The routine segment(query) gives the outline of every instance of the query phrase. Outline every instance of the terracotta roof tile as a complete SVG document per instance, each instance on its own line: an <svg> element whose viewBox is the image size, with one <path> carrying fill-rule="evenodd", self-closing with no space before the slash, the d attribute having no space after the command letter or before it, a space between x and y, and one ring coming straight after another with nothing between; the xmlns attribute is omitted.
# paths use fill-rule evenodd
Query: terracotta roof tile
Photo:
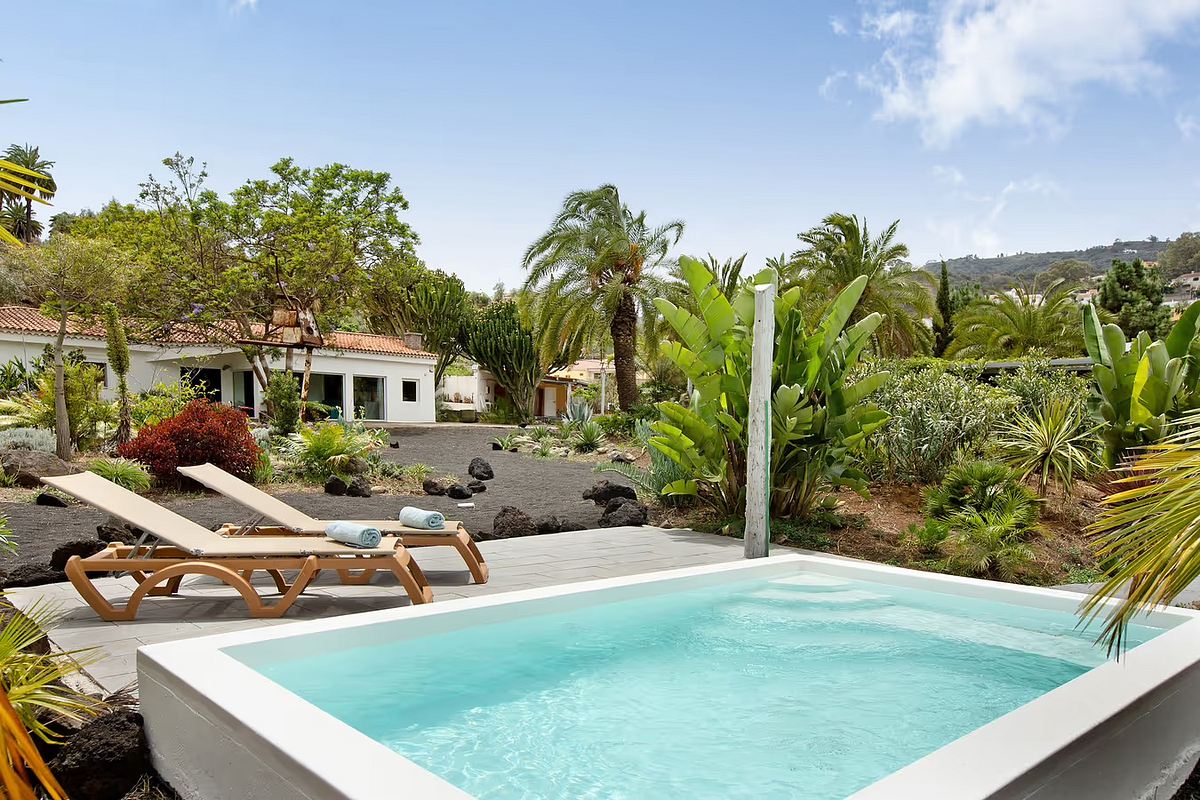
<svg viewBox="0 0 1200 800"><path fill-rule="evenodd" d="M386 355L397 355L424 358L436 358L434 354L408 347L402 338L376 334L336 331L326 335L326 345L323 349ZM53 335L58 332L58 322L42 313L39 309L26 306L0 306L0 332L26 333ZM190 345L223 344L215 341L199 327L182 323L173 326L165 337L156 337L146 340L173 345ZM101 339L105 338L103 324L83 324L76 320L68 320L68 334L72 336ZM255 335L262 336L263 328L257 325Z"/></svg>

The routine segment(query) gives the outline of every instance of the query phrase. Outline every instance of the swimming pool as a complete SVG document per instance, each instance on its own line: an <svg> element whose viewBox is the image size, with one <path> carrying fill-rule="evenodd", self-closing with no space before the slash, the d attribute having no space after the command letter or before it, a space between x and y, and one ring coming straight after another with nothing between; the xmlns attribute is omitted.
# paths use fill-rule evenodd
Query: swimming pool
<svg viewBox="0 0 1200 800"><path fill-rule="evenodd" d="M790 556L463 601L389 611L145 648L139 658L143 704L157 761L190 759L184 781L197 779L195 797L393 797L560 798L804 798L1066 796L1059 789L1043 796L1013 787L1060 784L1076 771L1095 781L1098 764L1114 765L1114 720L1130 709L1121 739L1166 697L1200 689L1196 621L1190 612L1161 611L1130 632L1134 648L1122 663L1110 663L1075 622L1076 596L811 556ZM1196 732L1176 732L1157 714L1153 743L1139 740L1138 757L1155 766L1122 767L1140 789L1166 786L1195 754ZM218 770L196 742L205 725L241 743L250 766L233 769L227 752ZM971 742L999 726L1000 746Z"/></svg>

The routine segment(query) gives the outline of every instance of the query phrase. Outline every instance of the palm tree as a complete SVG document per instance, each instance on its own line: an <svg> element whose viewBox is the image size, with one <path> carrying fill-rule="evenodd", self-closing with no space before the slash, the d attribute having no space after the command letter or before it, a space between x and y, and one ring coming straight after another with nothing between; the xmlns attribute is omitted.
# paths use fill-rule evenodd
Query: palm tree
<svg viewBox="0 0 1200 800"><path fill-rule="evenodd" d="M12 234L21 242L35 241L41 237L43 230L41 221L28 217L23 203L18 200L3 204L0 208L0 227Z"/></svg>
<svg viewBox="0 0 1200 800"><path fill-rule="evenodd" d="M958 313L954 320L955 337L946 351L946 357L1019 357L1038 351L1051 356L1078 355L1084 349L1078 309L1071 295L1071 286L1060 279L1052 282L1041 293L1034 287L1019 286L1011 290L975 302Z"/></svg>
<svg viewBox="0 0 1200 800"><path fill-rule="evenodd" d="M797 236L807 248L793 253L781 276L783 283L791 285L806 284L813 292L830 297L835 296L858 277L865 274L869 280L850 321L855 321L878 311L885 320L875 334L875 349L884 355L908 355L928 349L933 335L924 321L935 314L931 277L925 271L916 269L904 261L909 255L907 246L894 240L900 221L895 221L873 240L865 220L852 215L834 213L826 217L819 226Z"/></svg>
<svg viewBox="0 0 1200 800"><path fill-rule="evenodd" d="M1160 444L1151 446L1135 461L1122 481L1127 488L1106 498L1103 516L1088 528L1096 538L1096 554L1102 563L1111 564L1102 587L1085 603L1084 612L1093 619L1107 612L1101 637L1108 642L1110 651L1122 649L1127 625L1141 612L1174 601L1200 573L1200 412L1192 412L1177 421L1175 431ZM1120 600L1116 606L1106 605L1108 599Z"/></svg>
<svg viewBox="0 0 1200 800"><path fill-rule="evenodd" d="M35 224L33 216L33 204L36 200L47 201L54 197L57 189L56 184L49 170L54 167L55 162L42 159L38 148L27 144L23 146L13 144L8 147L4 154L4 164L18 168L25 179L19 182L25 185L22 191L13 191L8 187L0 186L0 193L3 197L6 205L23 209L24 220L9 229L21 242L30 243L40 237L42 227L40 223Z"/></svg>
<svg viewBox="0 0 1200 800"><path fill-rule="evenodd" d="M617 186L607 184L591 190L578 191L568 195L548 230L530 245L522 261L528 272L524 290L541 294L543 349L546 353L562 349L567 342L583 333L605 328L612 339L619 405L624 411L637 403L637 325L640 312L644 320L655 314L651 301L662 293L665 284L655 272L683 234L684 222L676 220L651 228L644 211L634 214L621 200Z"/></svg>

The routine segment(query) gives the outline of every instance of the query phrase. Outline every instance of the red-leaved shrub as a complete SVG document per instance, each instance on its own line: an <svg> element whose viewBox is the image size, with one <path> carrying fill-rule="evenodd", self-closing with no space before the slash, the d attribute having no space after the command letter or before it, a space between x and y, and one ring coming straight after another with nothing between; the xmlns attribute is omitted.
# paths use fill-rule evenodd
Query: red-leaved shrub
<svg viewBox="0 0 1200 800"><path fill-rule="evenodd" d="M175 470L180 466L191 466L209 462L230 473L247 480L251 479L254 467L260 455L260 450L249 430L246 415L236 408L202 399L190 401L177 416L143 427L131 441L118 448L118 455L140 461L164 484L179 485L181 477Z"/></svg>

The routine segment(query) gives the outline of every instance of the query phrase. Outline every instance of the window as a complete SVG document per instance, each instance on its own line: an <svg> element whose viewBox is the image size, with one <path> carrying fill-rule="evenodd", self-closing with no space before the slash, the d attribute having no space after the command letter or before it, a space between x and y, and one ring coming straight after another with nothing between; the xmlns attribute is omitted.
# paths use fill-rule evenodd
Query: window
<svg viewBox="0 0 1200 800"><path fill-rule="evenodd" d="M342 416L345 412L344 383L344 375L334 374L312 373L310 379L308 398L309 402L337 409L337 413Z"/></svg>
<svg viewBox="0 0 1200 800"><path fill-rule="evenodd" d="M402 401L408 403L413 403L417 402L418 396L418 381L409 379L403 379L401 383L402 393Z"/></svg>
<svg viewBox="0 0 1200 800"><path fill-rule="evenodd" d="M222 402L221 381L221 370L212 368L180 368L181 381L191 385L215 402Z"/></svg>
<svg viewBox="0 0 1200 800"><path fill-rule="evenodd" d="M252 417L256 416L255 397L255 379L253 373L249 371L239 371L234 373L233 390L233 405L239 408Z"/></svg>
<svg viewBox="0 0 1200 800"><path fill-rule="evenodd" d="M109 384L108 381L107 366L105 362L94 362L88 361L85 362L86 366L92 367L98 370L97 379L97 383L101 386L107 388Z"/></svg>
<svg viewBox="0 0 1200 800"><path fill-rule="evenodd" d="M383 377L353 376L353 403L356 416L371 420L385 420L384 405L384 381Z"/></svg>

